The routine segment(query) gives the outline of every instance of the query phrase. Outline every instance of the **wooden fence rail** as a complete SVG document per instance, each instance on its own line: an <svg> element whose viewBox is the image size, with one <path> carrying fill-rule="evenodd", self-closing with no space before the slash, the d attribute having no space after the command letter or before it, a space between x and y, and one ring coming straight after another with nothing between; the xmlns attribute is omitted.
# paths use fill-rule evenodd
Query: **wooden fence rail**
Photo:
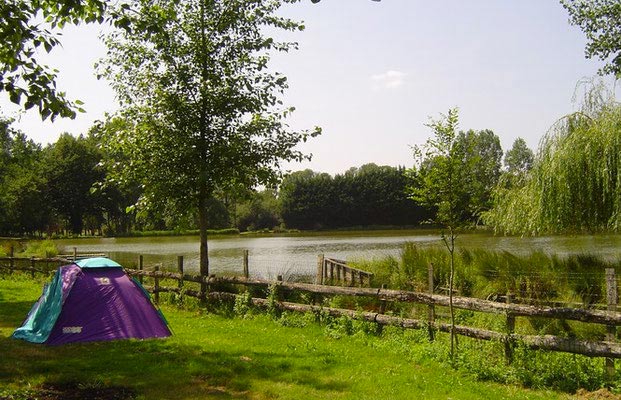
<svg viewBox="0 0 621 400"><path fill-rule="evenodd" d="M459 335L481 340L494 341L511 344L520 343L532 349L544 350L579 354L592 357L621 358L621 343L606 341L589 341L567 338L551 335L525 335L513 333L503 333L484 329L457 325L454 331ZM279 309L297 312L325 313L334 317L344 316L376 323L380 325L387 325L396 326L408 329L431 329L442 332L450 333L451 325L447 323L432 322L393 316L372 312L363 312L355 310L334 308L312 305L287 302L277 302ZM202 294L198 291L161 286L145 288L159 292L171 292L200 298ZM236 295L228 292L212 292L207 295L210 299L225 299L233 302ZM220 278L206 280L212 283L220 282L257 285L258 282L245 282L239 279ZM261 306L268 306L268 299L252 298L252 303ZM286 282L282 282L282 287L290 287ZM271 281L268 285L274 285ZM325 290L320 293L327 293Z"/></svg>
<svg viewBox="0 0 621 400"><path fill-rule="evenodd" d="M616 310L617 293L615 284L614 293L610 288L608 295L614 303L609 310L599 310L564 307L553 307L500 302L457 296L453 297L453 306L460 309L506 316L507 325L505 333L465 326L456 326L456 334L483 340L498 341L510 345L519 342L533 349L540 349L608 358L607 369L614 371L612 359L621 358L621 344L616 341L616 327L621 325L621 313ZM334 286L280 281L276 282L244 277L223 277L194 275L183 273L183 259L179 257L177 263L177 272L161 271L158 267L155 271L145 269L141 261L139 270L126 269L127 273L138 278L149 277L154 279L154 285L145 287L153 292L156 299L163 292L172 292L204 299L217 297L231 299L236 294L215 292L206 293L202 290L194 290L185 286L185 282L199 283L201 288L221 288L227 285L237 285L257 287L265 289L277 284L279 290L302 291L319 295L333 296L337 295L372 298L384 305L379 310L385 309L385 302L405 302L430 306L449 306L449 297L445 295L379 288ZM605 341L587 341L548 335L539 336L518 334L512 332L516 317L532 317L567 320L598 324L607 326L608 334ZM313 305L281 302L277 305L284 310L307 312L322 312L335 316L347 316L380 324L445 332L450 332L450 324L435 321L431 316L425 320L402 318L377 312L365 312L343 309L330 308ZM37 262L62 263L69 261L61 258L36 259L34 258L20 259L31 263L27 266L19 266L14 263L10 264L13 270L25 270L34 272L49 272L34 267ZM0 267L8 268L5 263L18 260L13 257L0 258ZM176 280L179 284L169 287L161 285L164 279ZM252 299L253 303L264 306L268 300L262 299ZM338 269L334 269L334 276L338 277ZM614 277L608 277L609 281L616 282ZM359 275L358 280L353 282L361 283ZM325 273L322 269L322 278ZM322 261L322 267L326 264Z"/></svg>
<svg viewBox="0 0 621 400"><path fill-rule="evenodd" d="M236 277L205 277L168 272L127 270L132 275L147 276L200 283L207 286L218 287L222 284L230 284L259 287L265 289L273 285L285 290L296 290L323 295L339 295L374 298L381 302L390 301L408 302L432 306L449 306L449 297L443 295L376 288L346 287L318 285L290 282L276 282ZM526 335L513 333L513 327L507 326L506 333L466 326L456 326L455 330L457 334L475 339L505 343L505 355L510 362L512 355L512 348L517 342L533 349L572 353L593 357L605 357L607 373L614 374L614 359L621 358L621 344L615 341L615 337L609 335L606 341L588 341L549 335ZM605 325L613 328L621 324L621 313L614 311L606 311L560 307L555 308L508 303L461 297L453 297L454 307L468 310L503 315L507 316L507 324L515 325L515 317L535 317L578 321ZM276 304L283 310L302 312L326 313L333 316L345 316L368 321L380 324L450 333L452 327L447 323L438 322L433 319L421 320L397 317L375 312L365 312L286 302ZM178 287L164 287L160 286L156 289L160 292L171 292L201 298L217 298L234 299L236 294L225 292L212 292L205 295L197 290L183 290ZM258 305L266 305L268 300L253 297L252 302Z"/></svg>
<svg viewBox="0 0 621 400"><path fill-rule="evenodd" d="M613 342L586 341L571 339L550 335L537 336L514 334L505 334L493 331L462 326L456 326L455 329L457 334L481 340L516 343L518 341L533 349L546 350L579 354L594 357L602 357L621 358L621 344ZM347 309L341 309L286 302L281 302L277 305L284 310L302 312L325 313L335 317L346 316L354 319L358 319L376 323L382 325L388 325L414 329L424 329L429 327L428 322L414 319L409 319L369 312L363 312ZM450 333L451 325L447 323L440 323L434 322L431 327L440 332ZM221 293L210 293L210 298L223 298L234 301L236 295L226 292ZM253 304L264 306L268 305L268 300L259 298L252 298Z"/></svg>
<svg viewBox="0 0 621 400"><path fill-rule="evenodd" d="M454 307L461 309L488 313L512 315L518 317L535 317L570 320L615 326L621 325L621 313L613 310L598 310L577 308L540 306L498 302L473 298L454 296L453 301ZM444 295L418 292L378 288L327 286L292 282L276 282L285 289L305 291L310 293L326 295L338 295L373 298L383 301L395 301L437 306L449 306L449 297ZM177 272L140 270L126 269L130 275L156 277L162 279L184 280L208 285L210 284L223 283L262 287L267 288L275 282L241 277L217 277L213 276L205 277L199 275L181 274ZM68 261L61 258L21 258L1 257L0 262L8 262L17 260L60 264ZM19 267L15 264L12 269L32 271L32 267ZM0 268L10 268L10 266L0 264ZM35 268L35 272L45 272L39 268Z"/></svg>
<svg viewBox="0 0 621 400"><path fill-rule="evenodd" d="M35 273L41 273L45 274L51 272L50 265L54 266L54 270L58 266L68 263L68 260L61 257L51 257L47 258L33 257L0 257L0 270L7 270L11 272L15 270L20 270L30 272L33 277Z"/></svg>
<svg viewBox="0 0 621 400"><path fill-rule="evenodd" d="M455 296L452 301L455 308L474 311L498 314L511 314L515 316L561 319L616 326L621 325L621 312L561 307L547 307L496 302L482 299ZM291 282L276 282L281 287L285 289L305 291L310 293L328 295L337 295L374 298L378 300L408 302L426 305L443 306L449 306L449 296L417 292L377 288L344 287L319 285ZM203 283L207 285L221 283L261 287L266 289L275 282L263 280L238 277L203 277L195 275L182 275L174 272L139 270L126 270L130 275L156 277L177 280L182 279L190 282Z"/></svg>

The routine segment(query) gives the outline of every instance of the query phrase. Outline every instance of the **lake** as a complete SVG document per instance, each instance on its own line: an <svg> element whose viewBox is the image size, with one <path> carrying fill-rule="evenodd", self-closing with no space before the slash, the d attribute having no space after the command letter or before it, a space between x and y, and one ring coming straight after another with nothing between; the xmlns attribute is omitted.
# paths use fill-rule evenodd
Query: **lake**
<svg viewBox="0 0 621 400"><path fill-rule="evenodd" d="M422 246L442 246L439 231L416 230L412 231L370 231L339 233L305 234L274 236L243 235L214 237L209 240L210 273L231 273L242 274L243 250L249 250L249 265L251 277L274 278L278 275L315 275L317 256L322 253L327 257L348 260L380 258L399 255L405 242L414 242ZM140 255L144 256L145 267L160 263L163 267L175 268L177 256L184 256L185 270L190 273L198 272L199 246L199 236L178 236L172 237L115 238L94 238L59 240L57 244L64 252L71 253L76 246L80 253L105 253L111 258L128 267L136 266ZM610 259L617 259L621 254L621 235L595 235L528 237L507 237L478 233L459 234L457 247L492 249L520 254L525 254L537 250L560 255L591 253Z"/></svg>

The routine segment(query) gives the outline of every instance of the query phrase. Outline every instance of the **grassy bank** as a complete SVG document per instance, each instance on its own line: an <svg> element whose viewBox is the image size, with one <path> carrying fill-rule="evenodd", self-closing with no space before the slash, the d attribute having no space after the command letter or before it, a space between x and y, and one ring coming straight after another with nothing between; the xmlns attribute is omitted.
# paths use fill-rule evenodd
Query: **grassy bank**
<svg viewBox="0 0 621 400"><path fill-rule="evenodd" d="M306 316L276 319L263 315L233 317L168 306L162 307L176 335L166 340L126 341L47 347L9 339L14 328L20 324L40 291L40 283L17 277L0 279L0 399L18 399L35 398L34 393L45 387L64 388L71 387L84 392L116 388L119 398L154 399L322 399L326 398L339 399L482 399L561 399L569 396L551 391L529 390L518 387L477 381L472 375L455 371L430 355L440 349L416 340L416 332L406 333L396 329L386 331L379 335L364 334L361 329L345 332L348 323L326 326L314 323Z"/></svg>

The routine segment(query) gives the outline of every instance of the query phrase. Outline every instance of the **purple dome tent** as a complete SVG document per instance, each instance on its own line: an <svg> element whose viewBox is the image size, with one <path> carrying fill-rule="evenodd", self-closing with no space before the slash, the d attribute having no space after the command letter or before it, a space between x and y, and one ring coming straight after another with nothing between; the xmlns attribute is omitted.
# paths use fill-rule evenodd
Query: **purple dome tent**
<svg viewBox="0 0 621 400"><path fill-rule="evenodd" d="M77 342L105 341L131 338L140 339L169 337L171 333L163 316L152 304L147 293L137 281L130 278L118 263L106 258L89 258L59 268L50 284L46 285L40 298L33 306L22 326L13 333L12 337L36 343L55 345Z"/></svg>

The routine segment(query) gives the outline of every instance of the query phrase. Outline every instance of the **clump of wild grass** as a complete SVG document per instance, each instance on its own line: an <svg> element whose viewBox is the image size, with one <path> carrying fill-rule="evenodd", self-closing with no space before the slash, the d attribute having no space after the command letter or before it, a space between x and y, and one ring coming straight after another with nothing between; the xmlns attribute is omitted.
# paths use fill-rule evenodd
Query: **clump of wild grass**
<svg viewBox="0 0 621 400"><path fill-rule="evenodd" d="M22 254L26 256L45 257L53 257L59 255L59 250L55 243L51 240L44 240L42 241L29 241L26 247Z"/></svg>
<svg viewBox="0 0 621 400"><path fill-rule="evenodd" d="M504 251L497 251L482 249L461 249L455 253L455 291L457 295L489 299L504 299L507 293L519 300L533 303L557 301L581 303L586 306L605 302L605 269L619 267L621 262L607 261L594 255L585 254L562 257L538 251L525 255L518 255ZM433 265L434 293L445 293L449 279L449 253L442 248L418 246L414 243L406 243L403 248L399 257L390 256L378 259L355 262L357 267L374 273L374 286L385 286L389 288L403 290L428 291L428 273L430 265Z"/></svg>

